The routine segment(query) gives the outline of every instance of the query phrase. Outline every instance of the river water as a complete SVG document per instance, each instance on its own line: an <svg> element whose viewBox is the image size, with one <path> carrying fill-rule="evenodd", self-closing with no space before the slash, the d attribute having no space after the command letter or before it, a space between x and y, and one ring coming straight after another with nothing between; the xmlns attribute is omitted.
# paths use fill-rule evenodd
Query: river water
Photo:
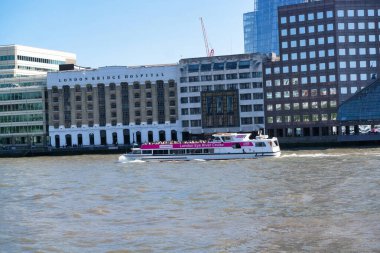
<svg viewBox="0 0 380 253"><path fill-rule="evenodd" d="M280 158L261 158L253 160L117 163L118 155L104 155L0 159L0 252L106 252L110 253L143 252L380 252L380 148L363 149L339 149L292 151L285 151Z"/></svg>

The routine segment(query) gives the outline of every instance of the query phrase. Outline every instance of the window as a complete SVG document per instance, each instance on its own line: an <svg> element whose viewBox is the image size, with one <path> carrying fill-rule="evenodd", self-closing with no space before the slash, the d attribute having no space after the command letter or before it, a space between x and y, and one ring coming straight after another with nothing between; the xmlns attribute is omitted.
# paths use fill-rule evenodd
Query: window
<svg viewBox="0 0 380 253"><path fill-rule="evenodd" d="M337 12L337 16L340 17L344 17L344 10L338 10Z"/></svg>
<svg viewBox="0 0 380 253"><path fill-rule="evenodd" d="M333 16L333 11L327 11L326 14L327 19L328 18L332 18Z"/></svg>
<svg viewBox="0 0 380 253"><path fill-rule="evenodd" d="M237 62L227 62L226 65L226 70L238 69L237 68Z"/></svg>
<svg viewBox="0 0 380 253"><path fill-rule="evenodd" d="M300 27L299 30L299 34L305 34L305 27Z"/></svg>
<svg viewBox="0 0 380 253"><path fill-rule="evenodd" d="M333 31L334 29L334 28L333 24L329 23L331 24L327 24L327 31Z"/></svg>
<svg viewBox="0 0 380 253"><path fill-rule="evenodd" d="M326 68L326 64L324 63L319 63L319 69L321 70L325 70Z"/></svg>
<svg viewBox="0 0 380 253"><path fill-rule="evenodd" d="M296 20L295 16L290 16L289 21L290 23L294 23Z"/></svg>
<svg viewBox="0 0 380 253"><path fill-rule="evenodd" d="M354 10L347 10L347 16L350 17L354 17Z"/></svg>
<svg viewBox="0 0 380 253"><path fill-rule="evenodd" d="M323 19L324 17L324 12L318 12L317 15L317 19Z"/></svg>
<svg viewBox="0 0 380 253"><path fill-rule="evenodd" d="M281 24L286 24L287 22L287 17L281 17Z"/></svg>
<svg viewBox="0 0 380 253"><path fill-rule="evenodd" d="M288 35L287 30L288 29L282 29L281 32L281 36L287 36Z"/></svg>
<svg viewBox="0 0 380 253"><path fill-rule="evenodd" d="M344 36L339 36L338 38L338 42L341 43L345 43L345 36L343 35Z"/></svg>
<svg viewBox="0 0 380 253"><path fill-rule="evenodd" d="M213 70L217 70L216 71L220 70L224 70L224 63L214 63L213 66Z"/></svg>
<svg viewBox="0 0 380 253"><path fill-rule="evenodd" d="M296 28L291 28L290 31L290 35L296 35Z"/></svg>
<svg viewBox="0 0 380 253"><path fill-rule="evenodd" d="M201 72L210 71L211 71L211 64L201 64Z"/></svg>
<svg viewBox="0 0 380 253"><path fill-rule="evenodd" d="M334 41L335 41L333 36L330 36L330 38L329 36L327 40L328 44L330 44L334 43Z"/></svg>
<svg viewBox="0 0 380 253"><path fill-rule="evenodd" d="M307 40L303 39L301 41L300 39L299 45L302 47L306 46L306 41Z"/></svg>
<svg viewBox="0 0 380 253"><path fill-rule="evenodd" d="M308 19L309 21L314 20L314 13L309 13L308 15Z"/></svg>
<svg viewBox="0 0 380 253"><path fill-rule="evenodd" d="M353 43L357 40L354 40L357 38L353 35L351 35L347 38L349 38L349 42L351 43Z"/></svg>
<svg viewBox="0 0 380 253"><path fill-rule="evenodd" d="M318 25L317 27L317 31L320 32L324 32L324 25L322 24L323 25Z"/></svg>
<svg viewBox="0 0 380 253"><path fill-rule="evenodd" d="M345 28L345 24L343 23L338 23L338 30L344 30Z"/></svg>
<svg viewBox="0 0 380 253"><path fill-rule="evenodd" d="M358 15L359 17L363 17L364 15L364 10L358 10Z"/></svg>
<svg viewBox="0 0 380 253"><path fill-rule="evenodd" d="M315 31L315 30L314 26L309 26L308 29L309 34L310 33L314 33Z"/></svg>
<svg viewBox="0 0 380 253"><path fill-rule="evenodd" d="M304 14L300 14L298 17L298 19L300 22L305 21L305 15Z"/></svg>
<svg viewBox="0 0 380 253"><path fill-rule="evenodd" d="M191 73L198 72L199 70L199 64L191 64L189 65L188 66L188 72Z"/></svg>
<svg viewBox="0 0 380 253"><path fill-rule="evenodd" d="M315 44L315 39L311 38L313 39L309 39L309 46L314 46Z"/></svg>
<svg viewBox="0 0 380 253"><path fill-rule="evenodd" d="M348 23L348 29L350 30L354 30L355 28L355 23Z"/></svg>

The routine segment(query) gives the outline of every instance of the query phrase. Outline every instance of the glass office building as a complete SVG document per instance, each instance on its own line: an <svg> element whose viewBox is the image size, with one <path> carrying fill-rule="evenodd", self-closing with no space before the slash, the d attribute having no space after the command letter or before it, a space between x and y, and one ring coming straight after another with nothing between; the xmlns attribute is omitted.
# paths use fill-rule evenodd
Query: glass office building
<svg viewBox="0 0 380 253"><path fill-rule="evenodd" d="M254 0L254 12L244 13L244 43L245 53L257 53L255 52L266 53L275 52L277 55L279 52L278 25L278 19L277 8L281 6L301 3L309 1L307 0L270 0L272 1L264 0Z"/></svg>

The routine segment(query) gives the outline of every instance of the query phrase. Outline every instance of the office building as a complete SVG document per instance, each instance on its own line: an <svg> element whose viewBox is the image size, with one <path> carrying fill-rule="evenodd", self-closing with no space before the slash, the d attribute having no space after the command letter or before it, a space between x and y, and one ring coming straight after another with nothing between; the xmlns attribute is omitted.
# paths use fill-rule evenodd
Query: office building
<svg viewBox="0 0 380 253"><path fill-rule="evenodd" d="M65 52L36 48L18 45L8 45L4 46L0 46L0 146L26 146L45 145L50 141L46 138L47 134L46 110L45 106L46 74L49 71L55 71L59 69L59 64L66 63L74 64L76 60L75 54Z"/></svg>
<svg viewBox="0 0 380 253"><path fill-rule="evenodd" d="M75 54L61 51L51 50L19 45L5 45L0 47L0 78L24 77L45 74L49 71L55 71L59 70L59 64L76 64L76 58Z"/></svg>
<svg viewBox="0 0 380 253"><path fill-rule="evenodd" d="M273 52L277 54L279 53L278 20L277 10L279 6L282 6L306 2L308 0L254 0L253 3L254 11L243 14L244 34L244 43L245 53L254 53L258 52L263 53L271 53Z"/></svg>
<svg viewBox="0 0 380 253"><path fill-rule="evenodd" d="M324 1L279 7L280 56L277 60L266 63L264 67L266 124L268 132L271 136L288 137L297 137L306 140L313 136L315 140L332 140L334 135L346 131L345 126L341 128L337 118L338 106L365 87L379 75L380 71L379 61L380 57L380 2L375 0L362 1L356 0L339 0L329 1Z"/></svg>
<svg viewBox="0 0 380 253"><path fill-rule="evenodd" d="M49 112L49 134L52 147L114 145L124 145L136 143L171 140L181 140L180 127L177 108L177 65L156 65L154 66L124 67L102 67L97 69L73 70L54 72L49 72L47 81Z"/></svg>
<svg viewBox="0 0 380 253"><path fill-rule="evenodd" d="M197 134L208 134L218 132L249 132L263 130L265 126L264 121L263 93L262 70L262 61L267 60L267 56L259 54L241 54L239 55L232 55L198 58L181 59L179 63L180 79L178 92L179 106L179 116L181 120L182 130L185 139Z"/></svg>

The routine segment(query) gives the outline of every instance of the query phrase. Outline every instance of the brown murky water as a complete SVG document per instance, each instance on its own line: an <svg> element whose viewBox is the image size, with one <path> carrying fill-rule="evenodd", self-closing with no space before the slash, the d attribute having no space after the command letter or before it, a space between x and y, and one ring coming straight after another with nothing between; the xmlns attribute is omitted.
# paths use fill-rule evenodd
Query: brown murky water
<svg viewBox="0 0 380 253"><path fill-rule="evenodd" d="M49 157L11 159L0 159L0 252L203 252L380 252L380 148L376 149L337 149L310 151L283 152L282 157L250 160L131 163L116 163L118 155L95 156Z"/></svg>

